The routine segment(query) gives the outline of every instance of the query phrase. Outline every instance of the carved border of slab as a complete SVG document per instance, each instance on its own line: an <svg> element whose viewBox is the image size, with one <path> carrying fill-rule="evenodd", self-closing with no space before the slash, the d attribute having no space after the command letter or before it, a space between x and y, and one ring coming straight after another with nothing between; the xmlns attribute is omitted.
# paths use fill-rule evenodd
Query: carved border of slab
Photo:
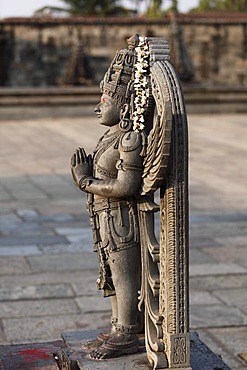
<svg viewBox="0 0 247 370"><path fill-rule="evenodd" d="M164 341L166 344L166 352L168 357L169 367L176 367L181 368L189 366L190 360L189 341L188 337L189 327L188 281L188 178L188 153L187 122L182 93L175 71L169 62L159 62L160 66L160 72L166 76L171 102L173 120L170 171L168 170L164 185L161 189L161 202L160 206L161 210L160 219L161 226L160 237L160 278L161 282L160 293L160 311L164 318L163 325ZM177 363L178 353L174 352L175 348L179 348L180 359ZM184 351L180 352L183 347Z"/></svg>
<svg viewBox="0 0 247 370"><path fill-rule="evenodd" d="M189 324L188 283L188 156L187 121L181 88L175 72L168 60L164 61L158 60L151 68L153 94L157 110L157 115L154 125L154 130L157 130L158 142L163 148L163 166L159 167L156 182L152 182L152 176L148 177L144 190L151 189L152 191L160 187L161 192L160 207L160 248L152 232L153 226L153 215L152 208L147 202L140 213L141 227L140 233L142 237L142 263L143 269L141 297L141 302L145 302L146 345L148 358L154 369L171 368L190 369ZM161 328L162 330L162 340L161 342Z"/></svg>

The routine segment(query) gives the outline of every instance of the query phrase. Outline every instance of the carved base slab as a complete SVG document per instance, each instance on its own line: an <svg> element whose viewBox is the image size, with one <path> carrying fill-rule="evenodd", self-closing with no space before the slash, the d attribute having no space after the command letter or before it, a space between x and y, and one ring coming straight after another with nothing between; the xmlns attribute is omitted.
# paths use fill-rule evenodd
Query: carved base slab
<svg viewBox="0 0 247 370"><path fill-rule="evenodd" d="M148 362L146 355L143 338L140 338L140 352L135 354L112 359L99 361L91 359L88 352L81 349L82 344L91 339L96 337L99 333L98 329L97 331L89 331L61 333L66 346L62 351L62 370L130 370L134 369L143 370L151 370L152 368ZM212 352L199 338L196 333L190 333L191 361L191 367L182 368L184 367L169 368L169 370L213 370L217 369L222 370L231 370L225 362L217 355Z"/></svg>

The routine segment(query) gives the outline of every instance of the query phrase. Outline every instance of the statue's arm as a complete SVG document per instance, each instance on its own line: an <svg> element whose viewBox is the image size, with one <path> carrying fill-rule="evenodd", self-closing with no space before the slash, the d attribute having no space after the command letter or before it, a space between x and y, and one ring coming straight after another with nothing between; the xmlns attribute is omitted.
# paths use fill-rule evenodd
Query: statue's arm
<svg viewBox="0 0 247 370"><path fill-rule="evenodd" d="M77 154L74 154L74 160L72 156L72 175L77 186L83 191L92 193L104 197L111 198L125 198L135 194L140 187L142 180L142 158L140 155L142 149L140 140L135 140L135 145L131 145L128 141L129 147L126 148L124 140L123 140L119 150L120 158L116 165L118 171L117 178L104 180L93 178L92 173L86 165L87 161L87 158L84 151L77 150Z"/></svg>
<svg viewBox="0 0 247 370"><path fill-rule="evenodd" d="M87 156L85 150L82 148L78 148L72 156L71 159L71 173L75 184L80 188L82 187L82 182L86 179L91 177L93 173L93 169L92 156L90 155Z"/></svg>
<svg viewBox="0 0 247 370"><path fill-rule="evenodd" d="M117 163L118 174L116 179L102 180L96 179L92 179L88 181L88 185L86 185L84 190L103 197L112 198L125 198L135 194L140 187L142 180L142 159L140 156L140 151L138 150L134 152L127 152L120 153L120 159Z"/></svg>

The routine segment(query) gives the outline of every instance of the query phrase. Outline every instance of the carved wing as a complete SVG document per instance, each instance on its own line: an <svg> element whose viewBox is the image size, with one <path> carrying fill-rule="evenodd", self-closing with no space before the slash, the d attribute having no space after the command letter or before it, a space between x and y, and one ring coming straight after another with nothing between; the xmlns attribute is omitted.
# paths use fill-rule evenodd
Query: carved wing
<svg viewBox="0 0 247 370"><path fill-rule="evenodd" d="M186 117L184 104L180 86L174 69L169 60L169 50L168 45L165 39L155 38L148 38L150 53L151 66L150 70L151 74L151 79L152 93L155 103L155 109L153 121L153 127L148 136L148 142L146 155L144 161L143 181L140 192L142 196L156 191L162 185L170 159L172 138L172 129L174 117L179 114Z"/></svg>

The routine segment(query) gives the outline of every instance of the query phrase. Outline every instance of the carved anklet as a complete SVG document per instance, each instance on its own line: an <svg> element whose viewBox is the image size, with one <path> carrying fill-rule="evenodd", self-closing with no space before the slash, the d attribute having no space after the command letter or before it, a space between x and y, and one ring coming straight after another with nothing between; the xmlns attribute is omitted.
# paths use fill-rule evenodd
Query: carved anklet
<svg viewBox="0 0 247 370"><path fill-rule="evenodd" d="M125 325L116 324L116 331L117 333L126 334L135 334L137 333L138 325L139 324L133 325L127 325L123 326Z"/></svg>

